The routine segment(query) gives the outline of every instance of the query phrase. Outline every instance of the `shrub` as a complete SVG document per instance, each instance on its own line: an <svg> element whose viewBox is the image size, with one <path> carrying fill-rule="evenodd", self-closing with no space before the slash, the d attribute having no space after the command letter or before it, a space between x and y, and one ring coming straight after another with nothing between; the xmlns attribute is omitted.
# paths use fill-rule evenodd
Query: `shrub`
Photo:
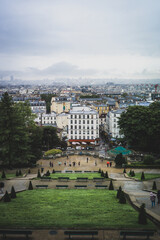
<svg viewBox="0 0 160 240"><path fill-rule="evenodd" d="M4 170L3 170L1 178L6 178L6 176Z"/></svg>
<svg viewBox="0 0 160 240"><path fill-rule="evenodd" d="M145 155L144 158L143 163L147 165L151 165L154 164L155 160L155 158L151 155Z"/></svg>
<svg viewBox="0 0 160 240"><path fill-rule="evenodd" d="M19 170L19 176L23 175L22 174L21 170Z"/></svg>
<svg viewBox="0 0 160 240"><path fill-rule="evenodd" d="M143 203L140 208L139 213L138 222L139 224L143 224L143 225L147 224L147 220L145 208L145 204Z"/></svg>
<svg viewBox="0 0 160 240"><path fill-rule="evenodd" d="M28 190L33 190L32 182L30 180Z"/></svg>
<svg viewBox="0 0 160 240"><path fill-rule="evenodd" d="M143 171L141 175L141 180L145 180L145 176Z"/></svg>
<svg viewBox="0 0 160 240"><path fill-rule="evenodd" d="M61 150L57 149L52 149L47 151L46 151L44 155L47 156L52 155L61 154L63 152Z"/></svg>
<svg viewBox="0 0 160 240"><path fill-rule="evenodd" d="M41 178L40 170L38 168L37 178Z"/></svg>
<svg viewBox="0 0 160 240"><path fill-rule="evenodd" d="M120 198L120 195L122 190L121 185L117 191L117 198Z"/></svg>
<svg viewBox="0 0 160 240"><path fill-rule="evenodd" d="M131 177L132 171L132 170L130 170L129 174Z"/></svg>
<svg viewBox="0 0 160 240"><path fill-rule="evenodd" d="M108 173L106 170L105 177L105 178L109 178Z"/></svg>
<svg viewBox="0 0 160 240"><path fill-rule="evenodd" d="M119 198L119 203L124 204L126 204L126 200L125 195L123 191L121 191Z"/></svg>
<svg viewBox="0 0 160 240"><path fill-rule="evenodd" d="M114 190L114 186L113 185L112 180L110 181L109 190Z"/></svg>
<svg viewBox="0 0 160 240"><path fill-rule="evenodd" d="M0 188L4 188L4 182L0 182Z"/></svg>
<svg viewBox="0 0 160 240"><path fill-rule="evenodd" d="M7 190L6 192L3 199L4 199L4 202L10 202L11 200L10 196L9 195Z"/></svg>
<svg viewBox="0 0 160 240"><path fill-rule="evenodd" d="M48 170L45 175L48 176L50 176L50 174L49 170Z"/></svg>
<svg viewBox="0 0 160 240"><path fill-rule="evenodd" d="M16 174L16 176L19 176L19 171L17 169Z"/></svg>
<svg viewBox="0 0 160 240"><path fill-rule="evenodd" d="M101 177L104 177L104 173L102 169L101 173Z"/></svg>
<svg viewBox="0 0 160 240"><path fill-rule="evenodd" d="M31 172L30 168L29 170L28 168L28 174L32 173Z"/></svg>
<svg viewBox="0 0 160 240"><path fill-rule="evenodd" d="M12 185L11 192L11 198L16 198L16 193L14 187Z"/></svg>
<svg viewBox="0 0 160 240"><path fill-rule="evenodd" d="M115 162L116 166L120 166L121 168L122 164L125 164L126 162L126 160L123 156L121 152L120 154L117 154L116 158L115 156Z"/></svg>
<svg viewBox="0 0 160 240"><path fill-rule="evenodd" d="M52 171L53 175L55 172L54 168Z"/></svg>
<svg viewBox="0 0 160 240"><path fill-rule="evenodd" d="M101 169L99 169L98 173L101 173Z"/></svg>
<svg viewBox="0 0 160 240"><path fill-rule="evenodd" d="M155 180L153 183L152 190L157 190L157 186Z"/></svg>

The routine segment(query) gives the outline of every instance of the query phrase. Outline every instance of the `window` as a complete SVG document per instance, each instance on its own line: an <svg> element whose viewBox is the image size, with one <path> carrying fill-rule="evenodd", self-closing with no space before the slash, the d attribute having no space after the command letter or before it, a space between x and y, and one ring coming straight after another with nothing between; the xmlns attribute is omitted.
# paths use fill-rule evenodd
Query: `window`
<svg viewBox="0 0 160 240"><path fill-rule="evenodd" d="M77 136L75 136L75 139L77 139Z"/></svg>
<svg viewBox="0 0 160 240"><path fill-rule="evenodd" d="M79 136L79 139L81 139L81 136Z"/></svg>
<svg viewBox="0 0 160 240"><path fill-rule="evenodd" d="M77 129L77 125L75 125L75 129Z"/></svg>
<svg viewBox="0 0 160 240"><path fill-rule="evenodd" d="M71 139L73 139L73 136L71 136Z"/></svg>
<svg viewBox="0 0 160 240"><path fill-rule="evenodd" d="M73 134L73 131L71 129L71 134Z"/></svg>
<svg viewBox="0 0 160 240"><path fill-rule="evenodd" d="M79 125L79 129L81 129L81 125Z"/></svg>
<svg viewBox="0 0 160 240"><path fill-rule="evenodd" d="M91 120L91 124L93 124L93 120Z"/></svg>
<svg viewBox="0 0 160 240"><path fill-rule="evenodd" d="M85 119L85 115L83 115L83 119Z"/></svg>
<svg viewBox="0 0 160 240"><path fill-rule="evenodd" d="M75 115L75 118L77 118L77 115Z"/></svg>
<svg viewBox="0 0 160 240"><path fill-rule="evenodd" d="M71 120L73 117L73 115L71 115Z"/></svg>
<svg viewBox="0 0 160 240"><path fill-rule="evenodd" d="M87 115L88 120L89 119L89 115Z"/></svg>
<svg viewBox="0 0 160 240"><path fill-rule="evenodd" d="M114 128L116 128L116 124L114 124Z"/></svg>
<svg viewBox="0 0 160 240"><path fill-rule="evenodd" d="M75 124L77 124L77 120L75 120Z"/></svg>
<svg viewBox="0 0 160 240"><path fill-rule="evenodd" d="M79 120L79 124L81 124L81 120Z"/></svg>
<svg viewBox="0 0 160 240"><path fill-rule="evenodd" d="M83 120L83 124L85 124L85 120Z"/></svg>
<svg viewBox="0 0 160 240"><path fill-rule="evenodd" d="M71 120L71 125L73 122L73 120Z"/></svg>
<svg viewBox="0 0 160 240"><path fill-rule="evenodd" d="M71 129L73 129L73 125L71 125Z"/></svg>
<svg viewBox="0 0 160 240"><path fill-rule="evenodd" d="M81 119L81 115L79 115L79 119Z"/></svg>
<svg viewBox="0 0 160 240"><path fill-rule="evenodd" d="M89 129L89 126L87 126L87 129Z"/></svg>
<svg viewBox="0 0 160 240"><path fill-rule="evenodd" d="M89 139L89 136L87 136L87 139Z"/></svg>
<svg viewBox="0 0 160 240"><path fill-rule="evenodd" d="M91 134L93 134L93 130L92 129Z"/></svg>
<svg viewBox="0 0 160 240"><path fill-rule="evenodd" d="M83 139L85 139L85 136L83 136Z"/></svg>
<svg viewBox="0 0 160 240"><path fill-rule="evenodd" d="M89 120L87 120L87 124L89 124Z"/></svg>
<svg viewBox="0 0 160 240"><path fill-rule="evenodd" d="M81 131L79 131L79 134L81 134Z"/></svg>

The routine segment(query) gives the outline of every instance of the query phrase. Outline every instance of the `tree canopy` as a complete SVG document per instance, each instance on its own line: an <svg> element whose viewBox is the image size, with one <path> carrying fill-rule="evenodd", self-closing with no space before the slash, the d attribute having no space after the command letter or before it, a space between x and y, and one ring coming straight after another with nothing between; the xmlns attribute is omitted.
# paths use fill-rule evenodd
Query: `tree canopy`
<svg viewBox="0 0 160 240"><path fill-rule="evenodd" d="M122 113L120 118L119 120L119 124L121 131L121 132L125 137L128 143L131 147L139 150L155 152L160 152L159 148L160 142L160 120L159 122L160 116L160 104L159 102L155 102L148 107L140 106L132 106L127 109L127 111Z"/></svg>

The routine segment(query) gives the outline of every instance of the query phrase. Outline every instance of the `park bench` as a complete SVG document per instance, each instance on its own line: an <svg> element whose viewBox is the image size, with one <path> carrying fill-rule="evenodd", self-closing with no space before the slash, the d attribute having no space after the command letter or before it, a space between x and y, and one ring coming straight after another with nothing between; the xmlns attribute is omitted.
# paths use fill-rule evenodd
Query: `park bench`
<svg viewBox="0 0 160 240"><path fill-rule="evenodd" d="M51 177L42 176L41 179L41 180L50 181L51 179Z"/></svg>
<svg viewBox="0 0 160 240"><path fill-rule="evenodd" d="M96 188L107 188L109 186L105 185L95 185Z"/></svg>
<svg viewBox="0 0 160 240"><path fill-rule="evenodd" d="M144 231L131 231L127 230L129 231L125 230L127 231L120 231L120 238L122 235L123 239L124 240L128 239L126 238L127 236L136 237L142 237L140 236L144 237L142 236L146 237L147 240L150 239L150 236L154 236L154 231L148 231L150 230L146 231L148 230Z"/></svg>
<svg viewBox="0 0 160 240"><path fill-rule="evenodd" d="M103 181L105 179L103 178L95 178L94 176L93 181Z"/></svg>
<svg viewBox="0 0 160 240"><path fill-rule="evenodd" d="M68 188L68 185L56 185L56 188Z"/></svg>
<svg viewBox="0 0 160 240"><path fill-rule="evenodd" d="M82 171L77 171L79 170L75 171L75 173L82 173Z"/></svg>
<svg viewBox="0 0 160 240"><path fill-rule="evenodd" d="M30 234L31 235L32 235L32 231L30 230L0 230L0 234L4 235L3 236L3 239L6 239L6 235L26 235L26 239L28 239Z"/></svg>
<svg viewBox="0 0 160 240"><path fill-rule="evenodd" d="M88 181L88 178L83 178L77 177L77 181Z"/></svg>
<svg viewBox="0 0 160 240"><path fill-rule="evenodd" d="M61 171L55 171L55 173L61 173Z"/></svg>
<svg viewBox="0 0 160 240"><path fill-rule="evenodd" d="M58 180L63 181L68 181L69 179L69 177L58 177Z"/></svg>
<svg viewBox="0 0 160 240"><path fill-rule="evenodd" d="M87 185L75 185L75 188L78 189L83 189L87 187Z"/></svg>
<svg viewBox="0 0 160 240"><path fill-rule="evenodd" d="M94 236L97 235L98 235L98 231L64 231L64 234L69 236L69 239L72 239L72 236L90 236L93 237L89 239L95 239Z"/></svg>
<svg viewBox="0 0 160 240"><path fill-rule="evenodd" d="M71 170L67 170L64 172L68 173L72 173L72 171Z"/></svg>
<svg viewBox="0 0 160 240"><path fill-rule="evenodd" d="M48 188L48 185L36 185L36 188Z"/></svg>
<svg viewBox="0 0 160 240"><path fill-rule="evenodd" d="M83 171L86 173L90 173L92 171Z"/></svg>

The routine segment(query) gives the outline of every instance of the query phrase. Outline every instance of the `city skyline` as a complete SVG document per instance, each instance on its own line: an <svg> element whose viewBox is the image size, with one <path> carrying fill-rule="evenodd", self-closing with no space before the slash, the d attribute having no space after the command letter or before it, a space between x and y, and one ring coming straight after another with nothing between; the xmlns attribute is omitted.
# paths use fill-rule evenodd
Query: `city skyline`
<svg viewBox="0 0 160 240"><path fill-rule="evenodd" d="M63 79L69 78L112 79L122 79L127 82L129 78L137 81L143 79L149 80L154 79L160 79L160 57L159 53L160 47L160 25L159 18L160 2L157 0L153 1L149 0L100 0L83 0L79 1L67 0L56 1L46 0L36 0L32 1L16 0L11 1L7 0L0 0L0 73L1 79L8 79L12 75L16 78L24 80Z"/></svg>

